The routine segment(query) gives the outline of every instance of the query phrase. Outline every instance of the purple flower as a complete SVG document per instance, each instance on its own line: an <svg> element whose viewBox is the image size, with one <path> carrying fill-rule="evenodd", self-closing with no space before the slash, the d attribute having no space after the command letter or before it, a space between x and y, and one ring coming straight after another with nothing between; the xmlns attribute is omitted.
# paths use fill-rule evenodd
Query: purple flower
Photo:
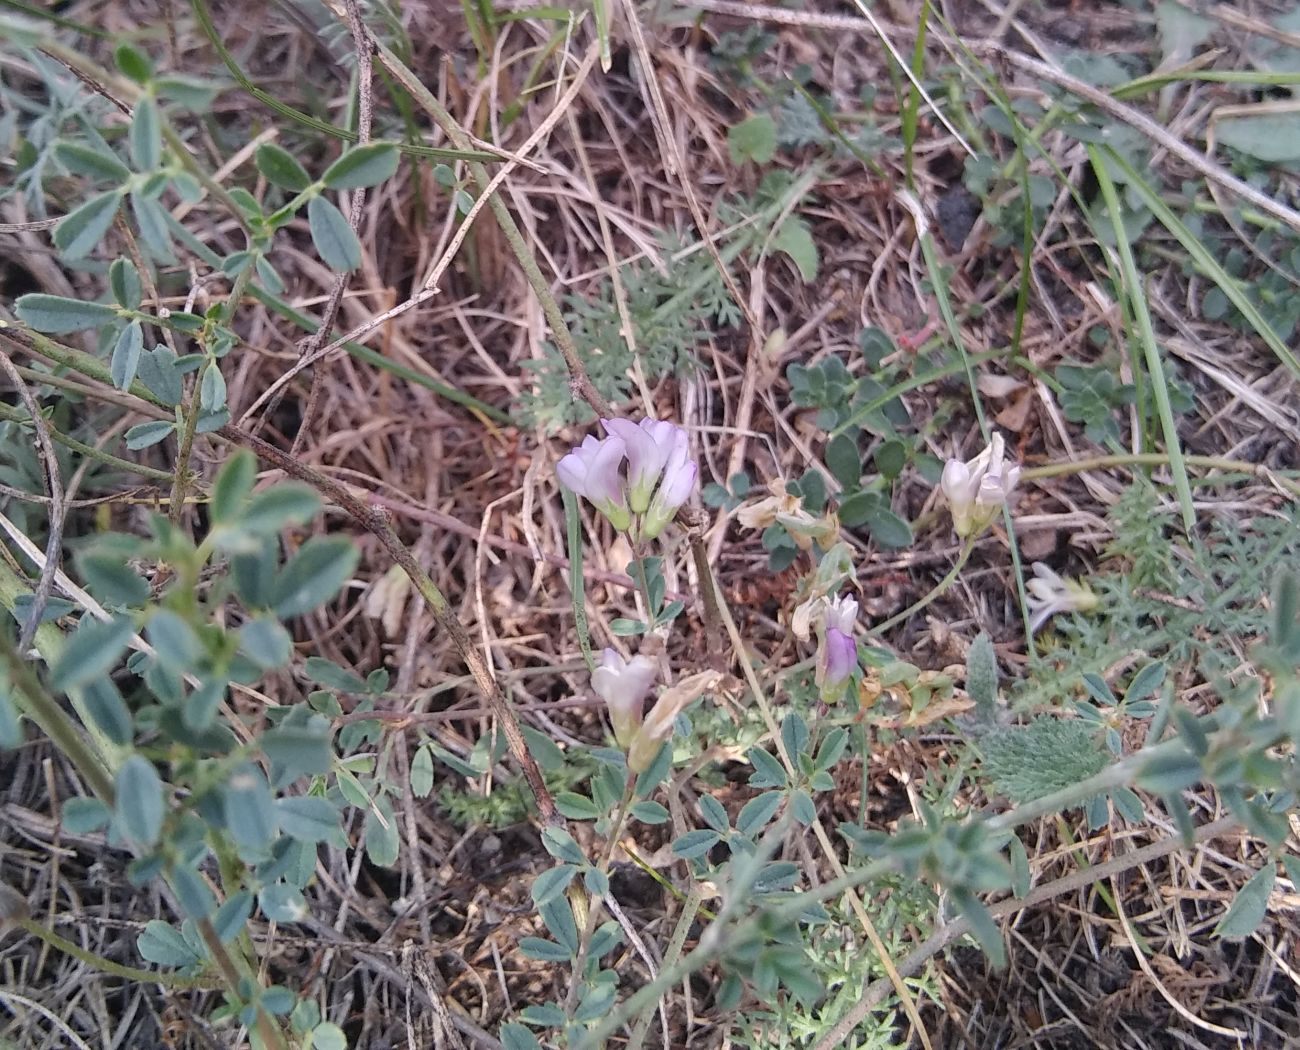
<svg viewBox="0 0 1300 1050"><path fill-rule="evenodd" d="M561 482L574 493L587 499L620 531L627 531L631 525L631 517L627 504L620 467L627 451L624 442L615 434L600 440L589 434L580 445L559 461L556 470Z"/></svg>
<svg viewBox="0 0 1300 1050"><path fill-rule="evenodd" d="M840 596L831 601L826 608L821 649L819 656L819 669L823 698L827 700L838 700L846 683L857 666L857 647L852 634L859 610L857 601L850 597Z"/></svg>
<svg viewBox="0 0 1300 1050"><path fill-rule="evenodd" d="M657 669L653 661L646 657L638 655L626 661L614 649L606 648L602 653L600 664L592 674L592 688L606 703L616 740L621 747L629 748L642 722L644 700L657 676Z"/></svg>
<svg viewBox="0 0 1300 1050"><path fill-rule="evenodd" d="M628 464L628 499L633 513L642 514L648 510L655 486L672 452L678 435L685 439L685 432L670 422L646 418L637 423L624 419L605 419L601 421L606 431L622 440L627 450Z"/></svg>
<svg viewBox="0 0 1300 1050"><path fill-rule="evenodd" d="M1004 463L1004 442L1002 436L995 432L988 447L968 463L952 458L946 463L941 480L941 488L950 505L955 530L962 540L977 535L989 526L1001 507L1006 504L1018 481L1021 469L1018 465Z"/></svg>
<svg viewBox="0 0 1300 1050"><path fill-rule="evenodd" d="M689 496L696 482L698 468L689 455L689 440L686 431L670 422L646 418L637 424L625 419L601 420L609 436L599 440L590 435L557 465L557 475L567 488L591 501L618 530L630 532L633 540L656 538ZM627 477L622 474L622 461L627 458Z"/></svg>

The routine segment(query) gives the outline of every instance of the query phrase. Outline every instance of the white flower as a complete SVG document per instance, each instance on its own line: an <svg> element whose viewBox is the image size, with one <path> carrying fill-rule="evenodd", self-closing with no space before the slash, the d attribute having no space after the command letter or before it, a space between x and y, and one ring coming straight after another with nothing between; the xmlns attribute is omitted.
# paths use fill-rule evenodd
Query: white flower
<svg viewBox="0 0 1300 1050"><path fill-rule="evenodd" d="M1087 585L1082 582L1060 576L1043 563L1036 562L1031 566L1035 577L1025 583L1028 592L1027 603L1031 613L1030 630L1035 633L1051 616L1061 612L1087 612L1096 608L1100 601Z"/></svg>
<svg viewBox="0 0 1300 1050"><path fill-rule="evenodd" d="M629 746L641 725L644 700L657 676L657 669L653 661L639 654L626 662L614 649L605 648L600 663L591 676L593 690L606 702L616 741L624 748Z"/></svg>
<svg viewBox="0 0 1300 1050"><path fill-rule="evenodd" d="M988 446L969 463L951 458L945 466L941 481L941 488L950 505L955 531L963 540L983 532L1007 502L1019 478L1020 466L1004 462L1004 442L1001 435L995 431Z"/></svg>
<svg viewBox="0 0 1300 1050"><path fill-rule="evenodd" d="M689 676L664 692L652 707L628 748L628 767L634 774L644 773L653 763L663 742L671 736L677 715L703 693L716 687L723 677L719 671L709 670Z"/></svg>

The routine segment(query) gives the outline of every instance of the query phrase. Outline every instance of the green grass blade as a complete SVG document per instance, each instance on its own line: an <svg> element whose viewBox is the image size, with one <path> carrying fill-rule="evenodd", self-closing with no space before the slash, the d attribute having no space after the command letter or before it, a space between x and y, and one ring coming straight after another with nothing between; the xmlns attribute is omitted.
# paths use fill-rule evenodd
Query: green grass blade
<svg viewBox="0 0 1300 1050"><path fill-rule="evenodd" d="M1240 286L1223 268L1203 244L1131 165L1111 149L1107 148L1108 159L1123 172L1133 190L1141 197L1144 204L1170 233L1178 240L1204 274L1208 276L1249 322L1260 337L1295 376L1300 379L1300 361L1286 345Z"/></svg>
<svg viewBox="0 0 1300 1050"><path fill-rule="evenodd" d="M1123 222L1118 195L1114 183L1097 147L1088 144L1089 157L1112 221L1123 279L1145 357L1153 394L1165 441L1170 467L1179 501L1185 530L1190 533L1196 522L1190 485L1174 418L1161 357L1140 276Z"/></svg>
<svg viewBox="0 0 1300 1050"><path fill-rule="evenodd" d="M576 632L583 657L589 669L594 672L596 666L591 646L589 626L585 609L585 584L582 566L582 526L576 496L561 485L567 530L567 541L569 564L569 579Z"/></svg>

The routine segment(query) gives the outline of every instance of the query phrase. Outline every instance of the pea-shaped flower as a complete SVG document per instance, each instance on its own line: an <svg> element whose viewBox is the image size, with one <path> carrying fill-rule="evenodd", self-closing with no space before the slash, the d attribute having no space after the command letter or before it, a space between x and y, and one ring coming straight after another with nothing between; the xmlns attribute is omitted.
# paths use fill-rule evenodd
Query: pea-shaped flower
<svg viewBox="0 0 1300 1050"><path fill-rule="evenodd" d="M1043 563L1036 562L1031 566L1035 577L1027 581L1027 603L1031 613L1030 630L1035 633L1055 614L1063 612L1090 612L1099 605L1100 600L1085 583L1069 578L1063 578Z"/></svg>
<svg viewBox="0 0 1300 1050"><path fill-rule="evenodd" d="M653 661L639 654L626 661L613 649L605 648L600 663L592 674L592 687L606 704L617 744L625 749L630 746L642 722L644 701L657 676L657 669Z"/></svg>
<svg viewBox="0 0 1300 1050"><path fill-rule="evenodd" d="M624 419L601 420L608 436L602 440L589 436L582 445L560 461L556 469L562 482L575 493L586 497L621 531L629 532L633 540L656 538L690 495L698 477L698 467L689 455L689 439L685 431L671 422L647 418L637 423ZM624 458L627 462L626 477L621 470Z"/></svg>
<svg viewBox="0 0 1300 1050"><path fill-rule="evenodd" d="M620 468L626 452L622 439L612 435L600 440L589 434L582 443L559 461L556 470L561 482L574 493L587 499L620 531L626 531L631 527L632 521Z"/></svg>
<svg viewBox="0 0 1300 1050"><path fill-rule="evenodd" d="M955 531L963 540L976 536L985 530L1007 502L1019 479L1020 466L1004 462L1005 448L1002 436L995 432L988 447L968 463L953 458L946 463L941 480L941 488L950 506Z"/></svg>
<svg viewBox="0 0 1300 1050"><path fill-rule="evenodd" d="M818 677L821 687L823 700L829 703L840 699L853 672L857 667L857 647L852 634L859 611L858 602L851 597L839 596L826 604L818 663Z"/></svg>

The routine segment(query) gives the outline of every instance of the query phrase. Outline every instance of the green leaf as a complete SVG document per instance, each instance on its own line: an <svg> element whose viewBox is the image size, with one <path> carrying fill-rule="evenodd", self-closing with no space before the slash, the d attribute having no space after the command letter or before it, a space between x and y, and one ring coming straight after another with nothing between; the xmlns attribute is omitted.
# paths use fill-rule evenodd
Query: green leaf
<svg viewBox="0 0 1300 1050"><path fill-rule="evenodd" d="M362 250L359 240L340 210L324 197L316 196L308 204L309 229L318 254L328 267L336 272L350 272L359 268L362 261Z"/></svg>
<svg viewBox="0 0 1300 1050"><path fill-rule="evenodd" d="M555 772L565 767L565 752L546 735L528 726L520 726L521 730L525 739L528 749L544 772Z"/></svg>
<svg viewBox="0 0 1300 1050"><path fill-rule="evenodd" d="M816 280L819 268L819 251L808 224L800 218L791 215L782 225L772 242L773 249L785 253L795 264L806 284Z"/></svg>
<svg viewBox="0 0 1300 1050"><path fill-rule="evenodd" d="M987 633L981 632L971 644L967 659L967 692L975 705L975 714L979 721L990 726L994 723L998 688L998 672L996 655L992 641Z"/></svg>
<svg viewBox="0 0 1300 1050"><path fill-rule="evenodd" d="M251 492L256 479L257 467L255 457L244 448L235 452L222 467L214 481L209 508L211 520L217 524L229 522L241 508Z"/></svg>
<svg viewBox="0 0 1300 1050"><path fill-rule="evenodd" d="M157 201L149 199L137 191L130 194L132 209L141 238L153 258L168 265L175 262L167 220L167 213ZM176 318L174 314L170 321L175 326Z"/></svg>
<svg viewBox="0 0 1300 1050"><path fill-rule="evenodd" d="M163 921L155 919L148 922L136 941L137 949L143 959L156 965L177 968L189 967L200 963L203 957L190 945L176 928Z"/></svg>
<svg viewBox="0 0 1300 1050"><path fill-rule="evenodd" d="M504 1050L541 1050L541 1045L531 1031L522 1025L515 1023L509 1023L502 1026L499 1033L501 1042ZM538 938L527 938L527 940L534 941ZM550 961L563 961L554 959Z"/></svg>
<svg viewBox="0 0 1300 1050"><path fill-rule="evenodd" d="M1171 795L1199 782L1202 774L1200 761L1195 755L1185 750L1178 750L1169 754L1156 756L1145 763L1137 779L1137 786L1156 794Z"/></svg>
<svg viewBox="0 0 1300 1050"><path fill-rule="evenodd" d="M128 390L135 378L143 347L143 330L139 321L132 321L120 333L113 350L110 361L110 375L115 386L121 390Z"/></svg>
<svg viewBox="0 0 1300 1050"><path fill-rule="evenodd" d="M52 241L67 260L78 260L84 257L98 245L112 224L117 213L121 198L120 190L110 190L92 198L64 217L55 228Z"/></svg>
<svg viewBox="0 0 1300 1050"><path fill-rule="evenodd" d="M307 485L295 482L281 482L256 494L236 520L240 532L257 536L272 536L287 526L305 524L316 514L321 505L320 497Z"/></svg>
<svg viewBox="0 0 1300 1050"><path fill-rule="evenodd" d="M563 894L573 879L577 871L577 866L569 864L564 864L548 869L538 875L531 886L531 895L535 904L540 907Z"/></svg>
<svg viewBox="0 0 1300 1050"><path fill-rule="evenodd" d="M184 108L197 113L201 113L210 110L215 99L222 89L221 84L192 76L180 75L170 75L157 78L154 84L157 94L161 97L170 99Z"/></svg>
<svg viewBox="0 0 1300 1050"><path fill-rule="evenodd" d="M312 184L311 178L299 162L283 148L273 143L265 143L257 148L255 155L255 164L258 171L272 184L298 194Z"/></svg>
<svg viewBox="0 0 1300 1050"><path fill-rule="evenodd" d="M1274 884L1276 873L1276 867L1271 859L1247 881L1239 891L1214 931L1217 936L1230 939L1241 939L1249 936L1257 929L1267 913L1268 900Z"/></svg>
<svg viewBox="0 0 1300 1050"><path fill-rule="evenodd" d="M1291 112L1243 114L1219 118L1213 123L1217 142L1266 163L1282 164L1300 161L1300 113Z"/></svg>
<svg viewBox="0 0 1300 1050"><path fill-rule="evenodd" d="M370 187L383 182L392 177L398 168L399 154L396 146L390 143L377 142L352 148L340 156L324 173L321 180L329 188L335 190Z"/></svg>
<svg viewBox="0 0 1300 1050"><path fill-rule="evenodd" d="M650 825L665 824L671 817L668 811L662 804L652 801L644 800L634 803L630 808L631 815L640 822Z"/></svg>
<svg viewBox="0 0 1300 1050"><path fill-rule="evenodd" d="M672 843L672 851L681 858L689 860L703 856L720 840L719 834L713 830L705 829L697 829L681 836Z"/></svg>
<svg viewBox="0 0 1300 1050"><path fill-rule="evenodd" d="M222 943L228 943L238 936L251 914L253 901L252 894L247 891L240 891L227 899L218 909L213 918L213 925Z"/></svg>
<svg viewBox="0 0 1300 1050"><path fill-rule="evenodd" d="M311 1044L312 1050L348 1050L348 1040L344 1031L332 1022L322 1022L311 1029Z"/></svg>
<svg viewBox="0 0 1300 1050"><path fill-rule="evenodd" d="M159 344L151 351L144 353L141 357L138 370L138 376L143 384L169 406L179 405L183 396L183 386L182 375L176 366L177 356L167 345Z"/></svg>
<svg viewBox="0 0 1300 1050"><path fill-rule="evenodd" d="M1142 699L1149 696L1158 690L1163 682L1166 674L1166 667L1163 661L1156 661L1147 664L1134 675L1125 694L1126 701L1133 701Z"/></svg>
<svg viewBox="0 0 1300 1050"><path fill-rule="evenodd" d="M187 865L179 864L173 870L169 880L186 915L192 919L206 919L212 914L216 906L216 900L210 888L197 871Z"/></svg>
<svg viewBox="0 0 1300 1050"><path fill-rule="evenodd" d="M957 908L969 923L973 934L995 968L1000 969L1006 965L1006 948L1001 932L989 911L976 895L965 889L953 890L952 899Z"/></svg>
<svg viewBox="0 0 1300 1050"><path fill-rule="evenodd" d="M19 319L38 332L61 334L98 327L117 316L116 310L112 306L39 293L31 293L18 298L15 303L15 311Z"/></svg>
<svg viewBox="0 0 1300 1050"><path fill-rule="evenodd" d="M153 421L133 426L125 432L125 444L129 450L137 451L149 447L162 441L172 433L175 427L175 423L164 421Z"/></svg>
<svg viewBox="0 0 1300 1050"><path fill-rule="evenodd" d="M883 504L883 498L879 493L872 491L861 491L846 494L839 507L838 516L842 525L852 528L864 524Z"/></svg>
<svg viewBox="0 0 1300 1050"><path fill-rule="evenodd" d="M366 852L372 863L382 867L391 867L396 864L399 856L400 840L397 822L392 807L387 798L381 797L374 802L380 814L372 810L366 816L364 835Z"/></svg>
<svg viewBox="0 0 1300 1050"><path fill-rule="evenodd" d="M143 604L150 592L149 583L127 565L119 554L105 552L85 551L77 556L76 563L86 586L100 600L111 605L131 606Z"/></svg>
<svg viewBox="0 0 1300 1050"><path fill-rule="evenodd" d="M94 797L77 797L68 800L63 804L61 812L61 826L68 834L77 835L88 834L99 830L106 826L111 817L111 812L105 803Z"/></svg>
<svg viewBox="0 0 1300 1050"><path fill-rule="evenodd" d="M846 489L856 486L862 474L861 460L856 442L845 434L838 434L831 438L826 448L825 459L827 467L839 483Z"/></svg>
<svg viewBox="0 0 1300 1050"><path fill-rule="evenodd" d="M142 285L138 272L133 264L125 258L118 258L111 265L109 271L110 288L115 299L120 306L129 310L136 310L142 303Z"/></svg>
<svg viewBox="0 0 1300 1050"><path fill-rule="evenodd" d="M780 808L782 801L782 793L775 791L767 791L748 801L738 815L736 822L736 830L747 837L754 838L767 824Z"/></svg>
<svg viewBox="0 0 1300 1050"><path fill-rule="evenodd" d="M55 664L50 681L56 690L64 691L83 685L104 674L116 665L134 631L134 626L130 617L117 617L106 623L85 613Z"/></svg>
<svg viewBox="0 0 1300 1050"><path fill-rule="evenodd" d="M324 717L313 716L301 724L282 725L267 731L261 736L261 745L264 752L285 776L322 775L330 771L332 764L330 724Z"/></svg>
<svg viewBox="0 0 1300 1050"><path fill-rule="evenodd" d="M724 807L713 796L706 794L701 794L698 799L702 816L710 828L723 836L730 831L730 823L728 815Z"/></svg>
<svg viewBox="0 0 1300 1050"><path fill-rule="evenodd" d="M223 809L227 831L240 850L240 856L249 861L261 860L267 855L278 831L278 816L270 789L261 770L250 763L242 766L229 776L221 790Z"/></svg>
<svg viewBox="0 0 1300 1050"><path fill-rule="evenodd" d="M147 849L151 848L159 841L166 808L162 782L153 765L140 755L131 755L118 770L115 783L115 819L123 834L137 845Z"/></svg>
<svg viewBox="0 0 1300 1050"><path fill-rule="evenodd" d="M748 160L761 165L770 161L775 153L777 145L777 126L773 117L765 113L758 113L732 126L728 132L728 145L732 163L738 166Z"/></svg>
<svg viewBox="0 0 1300 1050"><path fill-rule="evenodd" d="M183 674L193 669L203 654L203 648L195 631L185 619L168 609L155 610L146 627L147 638L157 651L157 659L164 666L173 671Z"/></svg>
<svg viewBox="0 0 1300 1050"><path fill-rule="evenodd" d="M94 149L77 143L59 142L54 147L55 158L72 173L121 184L130 178L132 173L112 152Z"/></svg>
<svg viewBox="0 0 1300 1050"><path fill-rule="evenodd" d="M426 798L431 794L434 783L434 760L431 748L426 745L419 748L411 762L410 773L410 785L412 793L418 798Z"/></svg>
<svg viewBox="0 0 1300 1050"><path fill-rule="evenodd" d="M267 617L260 617L249 621L239 629L239 650L261 669L270 670L285 666L289 662L292 652L292 639L288 632L277 620Z"/></svg>
<svg viewBox="0 0 1300 1050"><path fill-rule="evenodd" d="M556 807L562 815L573 820L597 820L603 813L591 799L574 792L561 792L554 797Z"/></svg>
<svg viewBox="0 0 1300 1050"><path fill-rule="evenodd" d="M204 371L200 383L200 407L205 413L217 412L225 407L227 395L227 385L221 370L215 361L210 361Z"/></svg>
<svg viewBox="0 0 1300 1050"><path fill-rule="evenodd" d="M133 717L113 680L105 675L98 676L77 690L83 707L95 726L113 743L124 746L131 744L133 732Z"/></svg>
<svg viewBox="0 0 1300 1050"><path fill-rule="evenodd" d="M129 146L131 155L139 172L146 173L151 172L158 168L161 162L162 140L160 128L160 118L157 104L151 96L145 95L137 105L132 120L129 132Z"/></svg>
<svg viewBox="0 0 1300 1050"><path fill-rule="evenodd" d="M153 73L152 63L146 53L128 43L123 43L118 46L114 54L115 63L120 71L131 80L138 84L147 84Z"/></svg>
<svg viewBox="0 0 1300 1050"><path fill-rule="evenodd" d="M313 537L293 556L276 581L272 592L272 606L281 619L297 616L313 610L332 598L351 576L359 560L359 551L348 537Z"/></svg>
<svg viewBox="0 0 1300 1050"><path fill-rule="evenodd" d="M902 518L886 506L882 505L874 509L867 518L865 524L872 538L882 547L893 549L901 549L911 546L914 541L913 534L909 524Z"/></svg>
<svg viewBox="0 0 1300 1050"><path fill-rule="evenodd" d="M299 923L308 916L308 909L303 895L297 887L284 883L277 883L264 887L258 894L259 907L269 920L279 923Z"/></svg>
<svg viewBox="0 0 1300 1050"><path fill-rule="evenodd" d="M785 769L771 754L759 747L751 747L746 756L755 769L748 782L751 787L769 787L784 788L789 784Z"/></svg>
<svg viewBox="0 0 1300 1050"><path fill-rule="evenodd" d="M995 791L1008 796L1016 803L1029 802L1080 782L1098 773L1106 763L1106 755L1098 748L1091 725L1082 721L1042 717L1023 726L1010 727L990 733L981 738L985 772L992 778Z"/></svg>
<svg viewBox="0 0 1300 1050"><path fill-rule="evenodd" d="M876 467L885 478L892 480L899 477L906 463L907 449L902 441L894 439L883 442L875 451L873 457Z"/></svg>

